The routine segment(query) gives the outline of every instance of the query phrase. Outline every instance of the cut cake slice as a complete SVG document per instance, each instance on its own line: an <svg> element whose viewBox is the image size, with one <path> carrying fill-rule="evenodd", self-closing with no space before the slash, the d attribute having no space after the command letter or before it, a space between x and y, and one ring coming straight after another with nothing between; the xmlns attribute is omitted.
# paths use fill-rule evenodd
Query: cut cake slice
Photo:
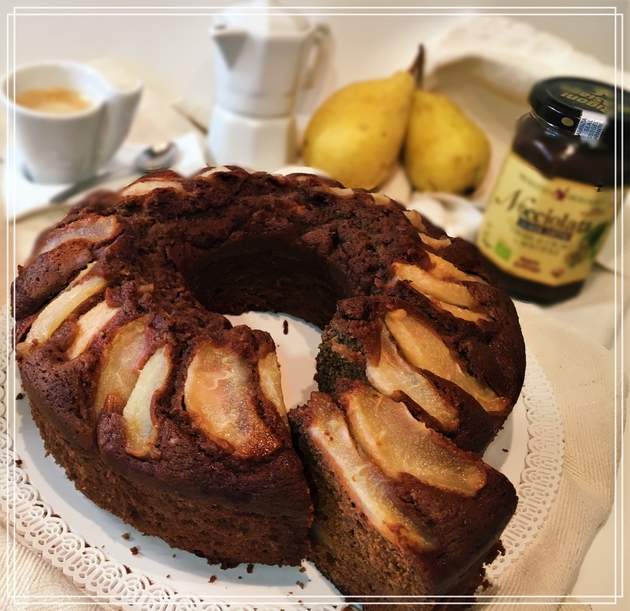
<svg viewBox="0 0 630 611"><path fill-rule="evenodd" d="M362 382L343 380L333 395L314 391L308 403L288 413L293 433L305 468L315 507L315 518L311 531L314 564L351 603L374 604L374 609L436 609L454 596L463 596L462 603L473 603L473 593L484 580L484 563L491 561L500 550L499 537L516 508L517 500L514 488L507 478L487 465L474 453L462 451L446 438L413 418L405 406L386 397Z"/></svg>

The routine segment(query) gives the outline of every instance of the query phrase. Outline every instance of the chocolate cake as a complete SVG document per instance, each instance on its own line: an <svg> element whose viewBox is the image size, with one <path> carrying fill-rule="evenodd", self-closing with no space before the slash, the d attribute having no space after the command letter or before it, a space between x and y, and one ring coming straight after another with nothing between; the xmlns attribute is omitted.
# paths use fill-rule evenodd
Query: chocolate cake
<svg viewBox="0 0 630 611"><path fill-rule="evenodd" d="M140 530L219 564L252 563L295 565L308 556L345 595L361 595L367 579L388 564L381 578L369 581L385 595L470 594L482 578L482 563L496 553L498 536L515 508L516 497L510 483L474 455L487 446L514 406L524 378L524 345L513 303L494 285L473 246L444 232L386 197L308 174L275 175L219 166L186 179L168 170L148 174L117 193L99 192L79 204L39 241L32 259L14 281L15 350L22 381L47 449L83 494ZM231 324L224 316L252 310L286 312L323 328L316 378L320 389L306 406L286 413L274 343L268 333ZM388 468L356 440L367 410L348 406L358 397L399 415L403 409L427 443L418 446L419 462L430 463L437 454L451 457L427 480L426 470L408 474L409 466ZM399 521L390 535L353 501L353 491L316 436L327 430L322 418L351 432L347 438ZM375 559L363 572L352 575L353 554ZM438 475L453 463L461 481L455 488ZM346 551L346 559L331 551L333 542ZM360 548L351 538L361 530Z"/></svg>

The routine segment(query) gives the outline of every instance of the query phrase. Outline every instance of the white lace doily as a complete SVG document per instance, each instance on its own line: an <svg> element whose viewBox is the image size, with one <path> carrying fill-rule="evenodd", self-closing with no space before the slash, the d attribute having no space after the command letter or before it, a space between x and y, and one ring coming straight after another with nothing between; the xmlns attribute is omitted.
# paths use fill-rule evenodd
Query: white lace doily
<svg viewBox="0 0 630 611"><path fill-rule="evenodd" d="M486 570L489 580L498 584L500 574L511 564L516 561L523 550L534 538L547 515L555 498L560 483L564 454L564 433L560 411L548 379L535 356L527 351L527 369L520 399L524 404L528 424L527 433L527 451L519 482L515 483L519 500L516 512L501 537L506 553L498 557Z"/></svg>
<svg viewBox="0 0 630 611"><path fill-rule="evenodd" d="M93 547L43 500L37 488L29 482L29 474L14 449L14 430L10 428L16 417L15 396L20 388L12 384L13 371L7 377L8 352L0 356L0 492L11 531L21 540L58 568L89 595L115 609L129 609L147 611L203 610L208 611L275 611L289 607L296 610L331 611L344 607L341 597L304 595L260 597L267 603L244 603L227 594L223 597L202 595L151 579L135 568L133 557L125 557L125 563L100 549ZM519 481L513 481L517 488L519 503L515 514L501 537L506 551L488 569L488 576L495 585L500 586L500 575L506 567L517 560L521 552L534 539L554 500L560 480L564 455L563 429L559 410L550 383L534 355L528 353L528 363L523 392L516 409L524 411L523 423L526 417L527 441ZM0 313L0 343L7 345L7 315L6 308ZM246 584L249 575L243 571L242 581L234 581L236 590ZM506 436L499 433L498 444L506 444ZM30 438L29 443L42 445L40 438ZM59 472L57 476L64 479L63 471L55 465ZM507 447L498 449L507 453Z"/></svg>

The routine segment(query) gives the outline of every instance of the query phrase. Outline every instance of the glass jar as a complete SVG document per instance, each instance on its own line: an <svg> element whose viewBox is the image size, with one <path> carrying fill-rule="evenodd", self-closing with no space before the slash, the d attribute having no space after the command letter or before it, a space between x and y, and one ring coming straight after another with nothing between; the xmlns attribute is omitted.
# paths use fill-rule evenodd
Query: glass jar
<svg viewBox="0 0 630 611"><path fill-rule="evenodd" d="M539 302L555 302L578 294L613 224L624 195L622 185L630 185L630 93L596 81L570 77L558 77L535 83L529 97L531 111L519 119L513 142L487 207L477 240L477 245L503 289L513 296Z"/></svg>

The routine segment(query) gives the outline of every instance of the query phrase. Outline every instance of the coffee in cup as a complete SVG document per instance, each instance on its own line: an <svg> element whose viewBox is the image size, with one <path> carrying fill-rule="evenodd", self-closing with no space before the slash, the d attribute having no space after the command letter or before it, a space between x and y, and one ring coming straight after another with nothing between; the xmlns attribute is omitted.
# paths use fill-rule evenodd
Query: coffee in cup
<svg viewBox="0 0 630 611"><path fill-rule="evenodd" d="M73 62L58 61L33 64L19 68L0 81L0 99L8 110L9 125L13 132L16 151L24 174L37 183L72 183L92 177L112 158L123 142L128 132L141 96L142 84L138 83L125 92L114 88L99 72L84 64Z"/></svg>
<svg viewBox="0 0 630 611"><path fill-rule="evenodd" d="M70 114L83 111L89 109L92 105L92 101L85 95L78 91L61 87L33 89L25 91L16 97L15 102L19 105L36 111L54 114Z"/></svg>

